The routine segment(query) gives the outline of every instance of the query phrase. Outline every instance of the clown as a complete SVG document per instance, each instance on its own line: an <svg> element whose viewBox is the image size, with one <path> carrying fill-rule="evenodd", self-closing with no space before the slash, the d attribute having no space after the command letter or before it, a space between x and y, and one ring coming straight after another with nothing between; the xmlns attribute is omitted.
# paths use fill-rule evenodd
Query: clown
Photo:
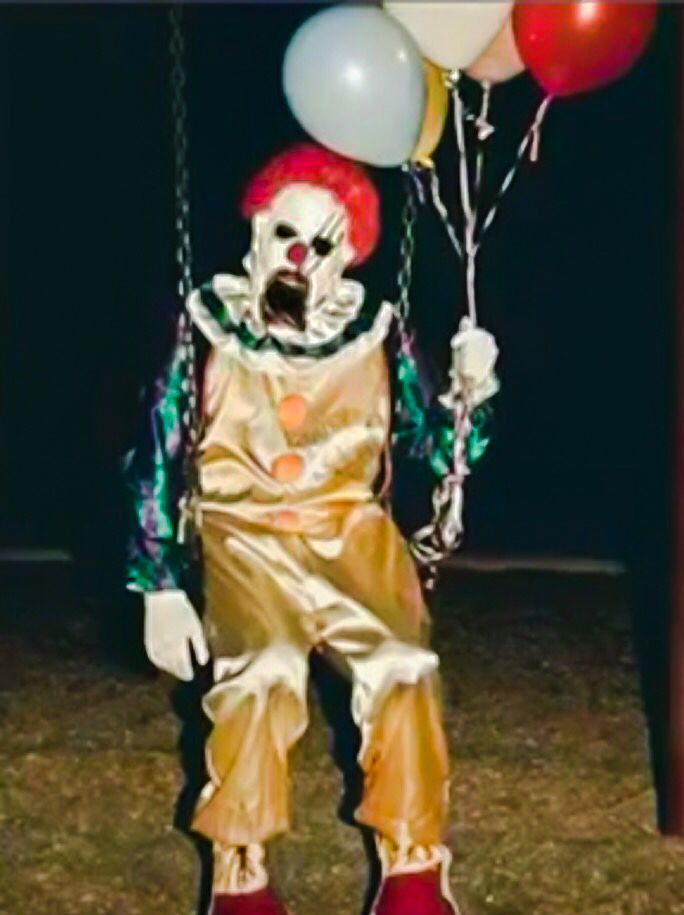
<svg viewBox="0 0 684 915"><path fill-rule="evenodd" d="M427 614L416 569L407 546L384 505L378 485L401 411L393 410L391 380L394 368L384 346L396 317L390 303L369 310L361 284L342 275L371 254L379 232L377 192L361 168L318 147L298 146L273 159L251 182L243 200L243 214L252 220L252 241L243 276L220 275L188 297L187 311L211 348L204 376L198 446L193 456L197 484L189 500L171 470L185 449L179 425L186 395L181 368L186 355L179 346L153 396L148 438L131 456L128 470L139 521L131 547L129 586L145 593L145 644L152 663L182 679L192 679L191 645L200 665L212 660L213 682L203 706L213 725L205 750L209 779L195 810L193 828L214 843L213 915L283 915L286 911L267 879L265 843L289 829L287 753L306 730L308 661L311 651L323 652L352 680L352 716L360 731L364 791L355 818L374 832L383 877L373 909L374 915L446 915L457 912L448 885L449 853L443 842L448 796L447 754L437 695L438 657L426 644ZM495 343L486 332L466 327L453 340L453 392L466 385L473 405L494 392ZM181 514L192 521L201 537L205 612L202 623L182 585ZM438 405L440 422L453 425L453 414Z"/></svg>

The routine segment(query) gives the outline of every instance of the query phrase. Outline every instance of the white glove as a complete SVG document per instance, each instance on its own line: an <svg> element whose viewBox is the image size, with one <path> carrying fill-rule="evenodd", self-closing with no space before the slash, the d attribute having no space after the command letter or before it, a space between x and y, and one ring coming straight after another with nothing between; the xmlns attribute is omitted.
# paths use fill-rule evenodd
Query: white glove
<svg viewBox="0 0 684 915"><path fill-rule="evenodd" d="M465 317L460 321L459 330L451 340L452 360L450 375L452 382L450 392L439 400L446 406L453 409L455 405L455 398L462 393L468 394L472 406L476 406L492 396L499 389L494 370L499 351L493 336L485 330L473 326L469 317Z"/></svg>
<svg viewBox="0 0 684 915"><path fill-rule="evenodd" d="M145 593L144 598L145 606L144 639L146 651L151 662L158 668L165 671L182 680L189 681L193 680L193 671L189 647L191 643L199 665L205 665L209 659L209 652L200 619L185 593L179 589Z"/></svg>

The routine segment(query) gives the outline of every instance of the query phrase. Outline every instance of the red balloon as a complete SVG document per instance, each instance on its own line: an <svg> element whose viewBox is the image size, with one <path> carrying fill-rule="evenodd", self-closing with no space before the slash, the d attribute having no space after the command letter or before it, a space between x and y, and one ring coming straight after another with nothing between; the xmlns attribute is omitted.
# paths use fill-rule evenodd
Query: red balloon
<svg viewBox="0 0 684 915"><path fill-rule="evenodd" d="M617 2L613 0L564 0L560 2L537 3L532 0L517 0L513 14L514 31L518 50L527 67L542 86L550 94L564 96L589 90L613 81L627 72L643 51L653 29L656 15L656 2Z"/></svg>

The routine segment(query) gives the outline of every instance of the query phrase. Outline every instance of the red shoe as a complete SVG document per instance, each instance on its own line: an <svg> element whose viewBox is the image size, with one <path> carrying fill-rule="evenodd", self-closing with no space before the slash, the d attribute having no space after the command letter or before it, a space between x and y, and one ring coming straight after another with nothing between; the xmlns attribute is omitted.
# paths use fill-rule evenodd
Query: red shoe
<svg viewBox="0 0 684 915"><path fill-rule="evenodd" d="M414 873L397 874L387 877L383 882L372 915L458 915L457 909L443 896L439 869L433 869Z"/></svg>
<svg viewBox="0 0 684 915"><path fill-rule="evenodd" d="M268 887L254 892L241 894L217 894L213 897L210 915L289 915L288 910Z"/></svg>

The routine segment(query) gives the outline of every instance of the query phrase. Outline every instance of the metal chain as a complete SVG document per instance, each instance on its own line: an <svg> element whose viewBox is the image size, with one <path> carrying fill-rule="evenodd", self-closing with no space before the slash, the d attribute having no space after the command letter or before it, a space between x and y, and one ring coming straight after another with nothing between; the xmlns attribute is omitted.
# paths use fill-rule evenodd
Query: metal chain
<svg viewBox="0 0 684 915"><path fill-rule="evenodd" d="M410 308L410 296L413 274L413 264L415 249L415 229L417 217L417 206L415 197L414 178L410 170L412 166L406 166L405 171L406 178L405 191L405 200L401 220L402 230L400 246L400 265L397 277L398 295L396 310L403 330L409 316Z"/></svg>
<svg viewBox="0 0 684 915"><path fill-rule="evenodd" d="M433 169L410 163L403 168L406 177L405 198L401 221L400 265L397 277L398 295L395 310L399 324L399 332L402 348L410 352L410 334L407 326L410 315L410 294L412 285L418 211L418 206L425 203L426 193L423 181L427 170L430 174L429 179L431 184L435 173ZM434 591L438 575L437 565L449 551L444 539L445 512L450 504L449 496L453 483L452 472L433 493L433 518L429 524L414 534L410 541L409 546L416 562L421 567L423 584L426 591ZM395 406L400 410L400 403Z"/></svg>
<svg viewBox="0 0 684 915"><path fill-rule="evenodd" d="M187 119L185 52L185 42L183 28L183 4L176 4L169 8L171 112L173 125L175 229L176 235L175 258L178 270L178 292L182 301L182 311L179 322L180 353L184 366L183 389L187 395L188 405L182 419L187 445L186 471L190 490L194 487L192 466L198 435L198 406L195 347L192 323L183 305L193 289L189 188Z"/></svg>
<svg viewBox="0 0 684 915"><path fill-rule="evenodd" d="M169 12L170 40L170 72L175 180L176 261L179 271L178 292L185 299L192 289L192 255L190 235L188 152L186 87L187 81L185 66L185 43L183 29L183 6L179 4L170 7Z"/></svg>
<svg viewBox="0 0 684 915"><path fill-rule="evenodd" d="M467 459L467 442L472 426L470 418L471 409L467 399L460 398L454 412L455 428L454 450L451 470L433 491L431 520L414 534L409 544L412 555L423 571L423 583L426 591L433 591L437 584L440 564L461 545L464 533L462 514L465 479L469 474Z"/></svg>

